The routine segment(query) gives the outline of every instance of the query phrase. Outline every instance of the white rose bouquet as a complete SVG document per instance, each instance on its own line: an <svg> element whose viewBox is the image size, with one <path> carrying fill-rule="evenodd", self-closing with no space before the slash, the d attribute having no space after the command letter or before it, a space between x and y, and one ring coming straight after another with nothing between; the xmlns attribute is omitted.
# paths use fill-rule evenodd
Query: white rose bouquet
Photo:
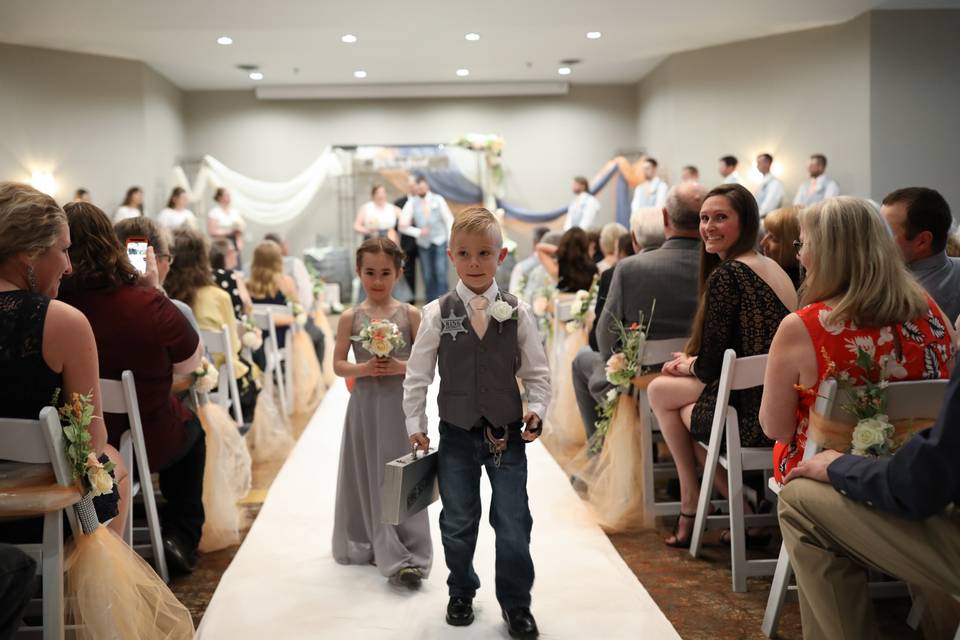
<svg viewBox="0 0 960 640"><path fill-rule="evenodd" d="M889 383L887 377L889 368L885 360L891 356L882 356L879 365L874 359L874 353L858 344L856 346L856 365L864 371L863 386L853 387L853 378L846 374L837 376L840 383L852 391L852 401L843 406L844 410L856 417L858 421L851 435L851 453L860 456L880 456L891 455L897 447L894 438L895 428L890 422L886 413L886 389ZM828 376L835 370L836 366L832 361L828 363Z"/></svg>
<svg viewBox="0 0 960 640"><path fill-rule="evenodd" d="M199 366L194 372L194 388L200 393L209 393L218 388L219 378L219 371L204 356Z"/></svg>
<svg viewBox="0 0 960 640"><path fill-rule="evenodd" d="M243 334L241 338L242 345L254 351L260 349L263 343L262 334L260 330L249 316L244 315L241 321L243 329Z"/></svg>
<svg viewBox="0 0 960 640"><path fill-rule="evenodd" d="M599 277L595 275L592 282L589 290L578 290L575 294L571 307L571 311L573 318L566 323L566 328L569 333L572 333L586 325L587 316L593 307L597 294L599 282Z"/></svg>
<svg viewBox="0 0 960 640"><path fill-rule="evenodd" d="M369 323L361 330L359 336L351 336L351 340L360 343L363 348L376 357L381 358L389 357L391 353L405 346L405 341L397 325L389 320L378 320Z"/></svg>
<svg viewBox="0 0 960 640"><path fill-rule="evenodd" d="M89 432L89 426L93 418L92 393L84 395L73 393L70 402L59 408L58 412L64 425L63 430L65 441L65 456L70 467L74 480L80 483L86 495L98 496L112 493L115 482L111 473L116 465L112 462L101 462L92 450L91 444L92 438ZM54 406L59 395L59 390L53 399Z"/></svg>

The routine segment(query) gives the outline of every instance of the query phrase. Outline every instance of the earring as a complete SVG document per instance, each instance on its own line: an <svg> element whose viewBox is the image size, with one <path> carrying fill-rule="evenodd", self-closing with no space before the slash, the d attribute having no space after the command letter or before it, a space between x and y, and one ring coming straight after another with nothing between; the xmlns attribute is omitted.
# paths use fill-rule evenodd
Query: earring
<svg viewBox="0 0 960 640"><path fill-rule="evenodd" d="M35 272L32 266L28 264L27 269L27 276L28 288L31 293L35 293L39 287Z"/></svg>

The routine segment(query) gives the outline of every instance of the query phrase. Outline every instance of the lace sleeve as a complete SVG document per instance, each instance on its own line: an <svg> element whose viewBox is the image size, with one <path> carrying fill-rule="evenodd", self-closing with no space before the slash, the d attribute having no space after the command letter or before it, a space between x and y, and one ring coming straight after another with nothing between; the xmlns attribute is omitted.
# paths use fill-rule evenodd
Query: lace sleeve
<svg viewBox="0 0 960 640"><path fill-rule="evenodd" d="M696 376L704 383L709 383L719 379L725 350L733 346L733 339L738 319L741 300L740 291L736 278L726 264L720 264L710 276L707 285L702 335L700 349L693 370Z"/></svg>

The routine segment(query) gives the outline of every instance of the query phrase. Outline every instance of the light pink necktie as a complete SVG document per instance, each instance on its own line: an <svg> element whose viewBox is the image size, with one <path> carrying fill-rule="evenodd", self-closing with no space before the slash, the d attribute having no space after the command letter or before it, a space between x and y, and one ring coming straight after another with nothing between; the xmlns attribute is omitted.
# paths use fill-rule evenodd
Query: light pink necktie
<svg viewBox="0 0 960 640"><path fill-rule="evenodd" d="M488 319L486 310L488 306L489 302L485 296L476 296L470 301L470 305L473 311L471 318L471 324L479 338L483 338L487 329Z"/></svg>

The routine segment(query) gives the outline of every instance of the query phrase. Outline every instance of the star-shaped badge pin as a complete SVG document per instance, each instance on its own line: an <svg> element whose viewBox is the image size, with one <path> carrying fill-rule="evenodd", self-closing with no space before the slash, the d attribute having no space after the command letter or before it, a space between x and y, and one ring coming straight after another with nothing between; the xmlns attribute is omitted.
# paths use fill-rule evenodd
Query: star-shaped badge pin
<svg viewBox="0 0 960 640"><path fill-rule="evenodd" d="M440 335L450 335L453 341L456 341L458 333L469 333L465 328L464 323L467 318L466 314L462 316L457 316L451 308L447 317L441 317L441 321L442 327Z"/></svg>

